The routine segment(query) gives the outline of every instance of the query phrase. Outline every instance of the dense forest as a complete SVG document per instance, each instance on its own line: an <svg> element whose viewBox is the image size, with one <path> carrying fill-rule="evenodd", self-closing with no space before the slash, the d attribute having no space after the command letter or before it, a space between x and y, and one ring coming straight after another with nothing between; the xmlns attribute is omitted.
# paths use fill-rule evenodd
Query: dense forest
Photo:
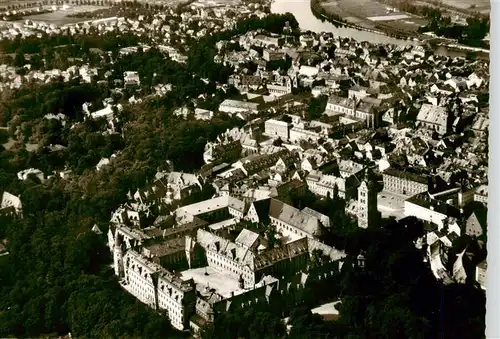
<svg viewBox="0 0 500 339"><path fill-rule="evenodd" d="M488 18L470 17L466 18L467 25L456 24L452 22L450 17L444 15L438 10L426 7L418 7L409 13L416 12L428 19L429 21L426 26L420 27L419 31L420 33L429 32L433 32L438 35L446 38L455 39L462 44L474 47L486 47L483 40L489 32L490 28L490 24Z"/></svg>

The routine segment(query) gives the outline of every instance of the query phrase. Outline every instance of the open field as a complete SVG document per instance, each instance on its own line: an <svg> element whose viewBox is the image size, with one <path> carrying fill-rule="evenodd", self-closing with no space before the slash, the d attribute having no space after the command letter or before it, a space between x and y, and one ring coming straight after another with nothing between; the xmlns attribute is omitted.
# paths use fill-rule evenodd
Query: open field
<svg viewBox="0 0 500 339"><path fill-rule="evenodd" d="M490 4L490 0L440 0L440 2L444 5L457 8L458 9L470 9L479 11L480 10L490 10L491 6Z"/></svg>
<svg viewBox="0 0 500 339"><path fill-rule="evenodd" d="M25 16L23 20L41 21L45 22L49 24L61 25L75 23L85 21L85 18L81 18L67 17L70 15L83 12L90 12L95 11L101 9L108 8L103 6L74 6L76 7L71 7L65 10L59 10L49 13L40 14Z"/></svg>
<svg viewBox="0 0 500 339"><path fill-rule="evenodd" d="M335 14L342 17L347 21L367 28L409 32L416 32L419 27L428 23L425 19L403 12L400 12L387 5L382 4L374 0L330 0L322 3L322 5L327 12Z"/></svg>
<svg viewBox="0 0 500 339"><path fill-rule="evenodd" d="M417 0L413 3L418 6L426 6L436 8L442 11L444 11L449 15L463 17L468 17L473 16L478 12L484 15L489 15L491 7L488 3L484 4L485 1L481 0L477 0L478 5L473 8L469 6L475 2L474 0L465 0L456 2L451 0L443 0L438 4L434 2L430 2L429 0Z"/></svg>
<svg viewBox="0 0 500 339"><path fill-rule="evenodd" d="M369 17L382 16L390 14L397 14L388 11L387 6L384 5L372 0L337 0L338 6L344 10L344 11L349 12L352 16L361 17Z"/></svg>

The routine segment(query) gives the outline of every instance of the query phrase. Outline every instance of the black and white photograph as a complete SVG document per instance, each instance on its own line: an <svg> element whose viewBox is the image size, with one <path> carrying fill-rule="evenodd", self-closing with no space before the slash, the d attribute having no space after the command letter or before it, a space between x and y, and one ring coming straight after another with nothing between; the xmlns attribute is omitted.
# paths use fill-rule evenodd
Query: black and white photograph
<svg viewBox="0 0 500 339"><path fill-rule="evenodd" d="M490 47L495 2L479 0L0 0L0 338L75 339L99 338L134 339L464 339L500 338L499 297L494 296L498 270L494 259L497 247L495 200L489 198L489 182L500 169L493 161L500 135L495 117L490 125L490 90L493 111L500 109L491 80L500 86L500 72L494 73L500 54Z"/></svg>

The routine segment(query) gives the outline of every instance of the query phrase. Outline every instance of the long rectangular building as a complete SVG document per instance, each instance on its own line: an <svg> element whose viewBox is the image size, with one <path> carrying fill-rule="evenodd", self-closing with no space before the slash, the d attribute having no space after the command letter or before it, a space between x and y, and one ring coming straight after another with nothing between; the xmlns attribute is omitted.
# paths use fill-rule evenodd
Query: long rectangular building
<svg viewBox="0 0 500 339"><path fill-rule="evenodd" d="M384 190L390 192L410 196L416 195L416 194L428 191L428 179L425 175L417 174L396 169L390 168L383 172L383 176Z"/></svg>

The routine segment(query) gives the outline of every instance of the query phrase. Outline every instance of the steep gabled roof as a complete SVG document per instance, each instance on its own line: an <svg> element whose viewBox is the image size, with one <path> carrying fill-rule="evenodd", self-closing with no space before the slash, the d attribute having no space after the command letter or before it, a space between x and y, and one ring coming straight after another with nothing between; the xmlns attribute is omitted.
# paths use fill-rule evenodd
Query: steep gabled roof
<svg viewBox="0 0 500 339"><path fill-rule="evenodd" d="M280 201L276 199L271 199L269 212L269 216L288 224L301 230L310 235L318 234L319 230L319 220L315 217L307 214L299 210L292 206Z"/></svg>
<svg viewBox="0 0 500 339"><path fill-rule="evenodd" d="M235 240L235 244L240 244L248 248L250 248L255 244L259 237L259 234L251 231L247 229L243 229L240 233Z"/></svg>
<svg viewBox="0 0 500 339"><path fill-rule="evenodd" d="M252 203L260 220L264 220L268 219L269 215L271 199L263 199L265 200L256 201Z"/></svg>

